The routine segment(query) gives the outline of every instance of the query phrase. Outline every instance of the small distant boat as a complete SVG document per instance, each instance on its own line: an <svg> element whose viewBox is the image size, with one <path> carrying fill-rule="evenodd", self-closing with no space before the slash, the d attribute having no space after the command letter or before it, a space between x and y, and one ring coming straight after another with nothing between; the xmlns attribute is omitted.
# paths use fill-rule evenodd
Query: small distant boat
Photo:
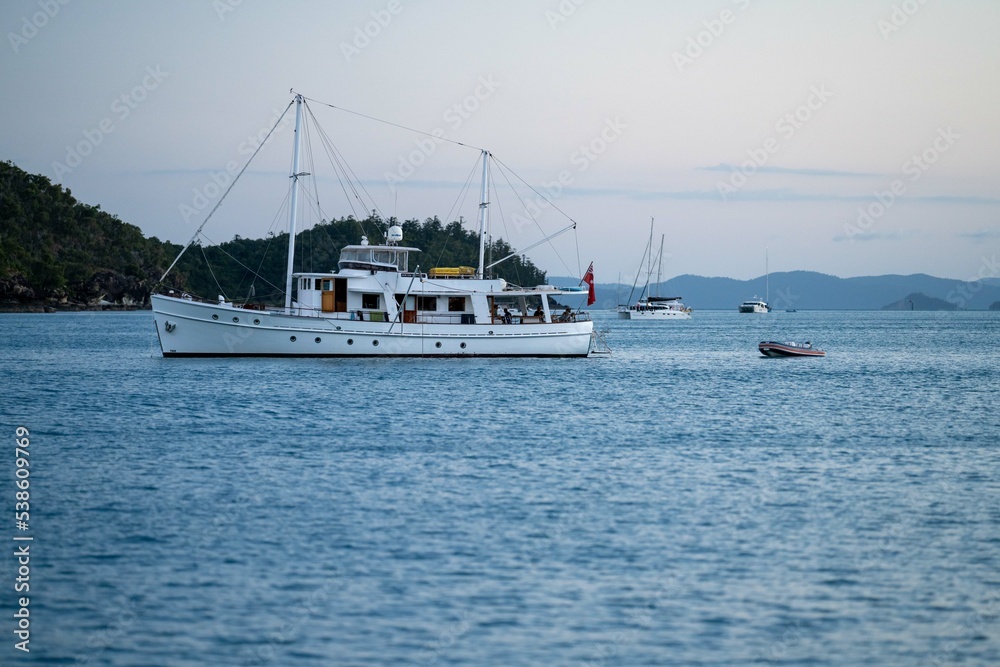
<svg viewBox="0 0 1000 667"><path fill-rule="evenodd" d="M765 257L765 299L761 299L757 296L750 300L745 301L738 306L738 313L769 313L772 309L768 303L769 297L769 272L768 259L766 250Z"/></svg>
<svg viewBox="0 0 1000 667"><path fill-rule="evenodd" d="M770 357L825 357L825 351L813 348L811 342L807 341L803 343L787 341L786 342L766 341L761 341L758 346L759 351L765 356Z"/></svg>
<svg viewBox="0 0 1000 667"><path fill-rule="evenodd" d="M768 313L771 309L765 301L758 298L746 301L741 304L738 309L740 313Z"/></svg>

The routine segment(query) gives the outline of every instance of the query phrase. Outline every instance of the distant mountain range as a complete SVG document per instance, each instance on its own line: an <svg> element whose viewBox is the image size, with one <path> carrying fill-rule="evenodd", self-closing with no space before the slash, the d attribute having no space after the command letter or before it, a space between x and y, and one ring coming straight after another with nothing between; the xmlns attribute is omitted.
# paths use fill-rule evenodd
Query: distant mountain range
<svg viewBox="0 0 1000 667"><path fill-rule="evenodd" d="M969 282L939 278L923 274L843 278L811 271L792 271L769 274L769 304L776 310L878 310L903 303L908 308L910 299L921 306L914 309L944 310L949 309L986 310L1000 299L1000 279L990 278ZM729 278L682 275L650 287L652 294L683 297L684 303L694 309L735 310L740 303L755 296L765 298L765 276L743 281ZM612 309L619 303L628 303L632 285L600 283L596 285L597 302L592 307ZM580 279L554 277L549 279L552 285L577 285ZM638 299L643 285L638 285L631 297L632 304Z"/></svg>

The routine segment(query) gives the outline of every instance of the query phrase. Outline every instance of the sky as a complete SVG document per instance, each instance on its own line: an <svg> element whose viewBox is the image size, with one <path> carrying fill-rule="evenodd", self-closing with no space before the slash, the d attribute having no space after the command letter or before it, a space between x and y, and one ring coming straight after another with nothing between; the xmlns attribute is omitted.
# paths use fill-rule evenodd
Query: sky
<svg viewBox="0 0 1000 667"><path fill-rule="evenodd" d="M0 158L69 188L74 196L140 227L150 237L188 242L268 130L278 128L204 229L205 238L216 242L286 230L293 116L279 117L292 100L292 89L310 99L309 108L384 217L457 219L474 229L478 196L477 149L488 149L509 171L493 170L492 232L522 250L575 221L578 228L526 253L552 276L580 275L593 260L598 282L630 281L639 269L653 225L654 247L664 238L663 278L685 274L753 279L766 271L812 270L842 276L921 273L967 281L1000 276L1000 150L1000 39L1000 4L993 0L678 0L508 0L502 3L391 0L367 2L212 0L134 1L6 0L0 6L4 42L0 47ZM356 199L345 198L315 133L312 144L320 211L306 201L300 225L367 211ZM538 201L537 224L523 224ZM444 137L446 141L403 130L397 125ZM474 177L470 194L461 194L470 172Z"/></svg>

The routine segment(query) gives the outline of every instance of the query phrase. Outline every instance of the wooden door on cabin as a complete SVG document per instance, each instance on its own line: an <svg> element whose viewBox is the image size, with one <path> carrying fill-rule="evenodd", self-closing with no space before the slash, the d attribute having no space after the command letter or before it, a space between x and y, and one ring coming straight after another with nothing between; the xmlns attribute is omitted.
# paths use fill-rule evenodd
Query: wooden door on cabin
<svg viewBox="0 0 1000 667"><path fill-rule="evenodd" d="M347 279L334 279L334 312L347 312Z"/></svg>

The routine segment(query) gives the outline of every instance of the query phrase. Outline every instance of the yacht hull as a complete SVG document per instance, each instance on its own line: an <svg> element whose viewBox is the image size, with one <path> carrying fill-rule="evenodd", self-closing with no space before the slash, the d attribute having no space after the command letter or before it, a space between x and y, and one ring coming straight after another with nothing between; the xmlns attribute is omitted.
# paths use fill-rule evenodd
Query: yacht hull
<svg viewBox="0 0 1000 667"><path fill-rule="evenodd" d="M210 304L154 294L151 298L156 329L163 356L168 357L467 357L587 357L591 349L593 321L529 324L432 324L376 322L294 315L265 311L245 310L228 304Z"/></svg>
<svg viewBox="0 0 1000 667"><path fill-rule="evenodd" d="M676 311L648 311L620 310L618 314L619 319L636 320L688 320L692 318L690 312Z"/></svg>

